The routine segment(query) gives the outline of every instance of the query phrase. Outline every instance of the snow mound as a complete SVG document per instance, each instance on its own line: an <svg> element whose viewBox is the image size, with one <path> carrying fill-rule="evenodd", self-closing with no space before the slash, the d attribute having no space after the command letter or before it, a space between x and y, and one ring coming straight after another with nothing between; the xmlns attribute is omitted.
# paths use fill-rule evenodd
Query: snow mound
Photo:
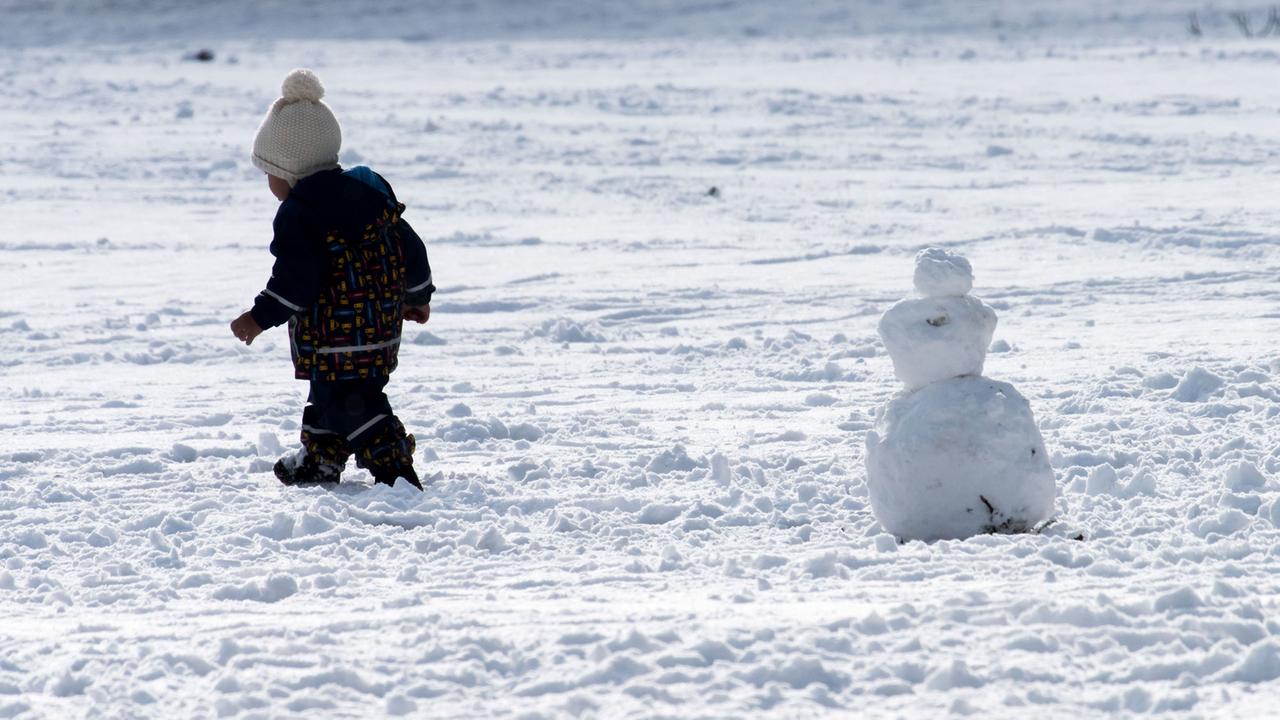
<svg viewBox="0 0 1280 720"><path fill-rule="evenodd" d="M250 581L242 585L227 585L220 588L213 593L213 598L223 600L252 601L264 603L274 603L293 595L298 592L298 584L292 576L281 573L275 573L259 581Z"/></svg>
<svg viewBox="0 0 1280 720"><path fill-rule="evenodd" d="M320 101L325 93L323 85L319 79L312 71L305 69L295 69L286 76L282 83L282 98L287 102L307 101L316 102Z"/></svg>
<svg viewBox="0 0 1280 720"><path fill-rule="evenodd" d="M917 253L913 282L915 288L923 297L957 297L965 295L973 288L973 273L971 265L967 259L960 255L941 248L928 248Z"/></svg>
<svg viewBox="0 0 1280 720"><path fill-rule="evenodd" d="M423 346L440 346L446 344L446 340L428 331L421 331L411 341L414 345Z"/></svg>
<svg viewBox="0 0 1280 720"><path fill-rule="evenodd" d="M1237 664L1223 673L1223 680L1248 683L1263 683L1273 681L1280 677L1280 644L1273 640L1255 644L1246 657Z"/></svg>
<svg viewBox="0 0 1280 720"><path fill-rule="evenodd" d="M1174 399L1183 402L1202 402L1206 400L1223 386L1226 382L1222 378L1202 367L1198 366L1187 372L1178 384L1172 395Z"/></svg>
<svg viewBox="0 0 1280 720"><path fill-rule="evenodd" d="M1244 461L1240 461L1227 469L1224 479L1224 484L1227 489L1238 492L1245 492L1265 489L1267 480L1254 464Z"/></svg>
<svg viewBox="0 0 1280 720"><path fill-rule="evenodd" d="M896 376L910 391L934 382L963 375L980 375L997 323L996 311L974 296L902 299L889 309L879 321L879 333L892 360Z"/></svg>
<svg viewBox="0 0 1280 720"><path fill-rule="evenodd" d="M561 343L601 343L607 341L603 334L575 321L565 318L556 318L544 321L539 327L530 333L535 337L544 337Z"/></svg>
<svg viewBox="0 0 1280 720"><path fill-rule="evenodd" d="M1091 469L1087 477L1085 491L1089 495L1116 495L1119 485L1119 478L1115 469L1109 463L1104 463Z"/></svg>
<svg viewBox="0 0 1280 720"><path fill-rule="evenodd" d="M1216 514L1191 520L1188 524L1188 528L1197 536L1207 540L1214 536L1224 537L1232 535L1249 526L1252 521L1250 516L1238 509L1230 508L1221 511Z"/></svg>
<svg viewBox="0 0 1280 720"><path fill-rule="evenodd" d="M970 671L966 663L959 659L953 659L950 663L938 669L929 675L924 684L927 689L937 691L946 691L958 688L974 688L981 687L984 683Z"/></svg>
<svg viewBox="0 0 1280 720"><path fill-rule="evenodd" d="M932 384L890 401L867 436L867 483L873 510L884 529L902 538L926 540L965 538L976 534L1024 532L1050 517L1055 495L1054 476L1027 400L1009 384L980 377L960 377Z"/></svg>

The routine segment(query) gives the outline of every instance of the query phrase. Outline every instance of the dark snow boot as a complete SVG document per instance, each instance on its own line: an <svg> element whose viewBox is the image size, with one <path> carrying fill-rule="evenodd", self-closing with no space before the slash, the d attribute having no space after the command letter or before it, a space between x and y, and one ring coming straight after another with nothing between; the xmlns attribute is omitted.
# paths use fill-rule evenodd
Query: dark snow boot
<svg viewBox="0 0 1280 720"><path fill-rule="evenodd" d="M397 480L402 478L411 485L419 490L425 489L412 466L400 468L400 469L380 471L374 474L374 479L375 483L385 484L390 486L394 486Z"/></svg>
<svg viewBox="0 0 1280 720"><path fill-rule="evenodd" d="M413 455L416 445L414 436L407 433L398 419L392 417L389 422L377 429L356 454L357 465L368 470L373 476L376 483L393 485L398 478L403 478L419 490L423 489L421 482L413 468Z"/></svg>
<svg viewBox="0 0 1280 720"><path fill-rule="evenodd" d="M307 421L314 408L308 407L304 412L304 423L300 434L301 448L295 454L281 458L273 468L276 476L283 484L297 486L339 483L341 474L351 450L341 436L331 431L312 427Z"/></svg>
<svg viewBox="0 0 1280 720"><path fill-rule="evenodd" d="M327 484L338 484L343 467L322 461L316 456L301 449L298 453L280 458L273 468L276 476L283 484L291 486L307 486Z"/></svg>

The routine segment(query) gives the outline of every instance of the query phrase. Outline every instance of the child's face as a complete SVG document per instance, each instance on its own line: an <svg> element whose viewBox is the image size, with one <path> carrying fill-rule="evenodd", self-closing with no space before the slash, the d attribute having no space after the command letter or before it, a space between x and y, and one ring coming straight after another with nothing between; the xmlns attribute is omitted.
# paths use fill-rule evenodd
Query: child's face
<svg viewBox="0 0 1280 720"><path fill-rule="evenodd" d="M281 178L269 174L267 175L269 188L275 197L282 202L289 196L291 189L287 181Z"/></svg>

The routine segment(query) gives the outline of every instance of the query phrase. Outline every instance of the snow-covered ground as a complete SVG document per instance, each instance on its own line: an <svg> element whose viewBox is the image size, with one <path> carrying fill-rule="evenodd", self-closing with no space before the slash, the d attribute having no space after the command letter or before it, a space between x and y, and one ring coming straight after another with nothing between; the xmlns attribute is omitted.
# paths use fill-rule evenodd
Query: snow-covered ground
<svg viewBox="0 0 1280 720"><path fill-rule="evenodd" d="M376 3L355 17L349 3L21 2L0 7L0 717L566 716L861 717L1276 717L1280 686L1280 139L1280 39L1241 39L1221 8L1163 3L764 2ZM344 163L373 165L392 181L429 249L439 288L430 325L412 328L390 395L420 445L419 465L444 477L425 493L353 484L334 490L281 488L268 468L295 441L305 385L292 379L281 329L243 348L225 327L266 281L273 198L246 154L255 129L286 71L315 68L345 129ZM1001 315L985 374L1013 384L1031 401L1058 480L1057 521L1042 534L898 545L869 510L862 448L876 409L901 388L875 331L880 314L911 289L912 255L925 245L952 247L974 262L977 293ZM1197 8L1205 37L1186 36L1187 12ZM206 46L213 62L183 60Z"/></svg>

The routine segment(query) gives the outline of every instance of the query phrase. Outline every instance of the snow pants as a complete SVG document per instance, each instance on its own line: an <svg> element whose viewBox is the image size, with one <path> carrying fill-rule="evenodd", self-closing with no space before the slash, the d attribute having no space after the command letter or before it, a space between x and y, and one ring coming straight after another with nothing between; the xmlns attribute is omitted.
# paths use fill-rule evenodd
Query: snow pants
<svg viewBox="0 0 1280 720"><path fill-rule="evenodd" d="M303 411L301 440L308 453L325 463L341 468L354 453L358 466L369 471L377 478L387 476L394 477L397 471L412 467L415 441L394 414L384 390L389 377L360 380L328 381L311 381L307 405Z"/></svg>

